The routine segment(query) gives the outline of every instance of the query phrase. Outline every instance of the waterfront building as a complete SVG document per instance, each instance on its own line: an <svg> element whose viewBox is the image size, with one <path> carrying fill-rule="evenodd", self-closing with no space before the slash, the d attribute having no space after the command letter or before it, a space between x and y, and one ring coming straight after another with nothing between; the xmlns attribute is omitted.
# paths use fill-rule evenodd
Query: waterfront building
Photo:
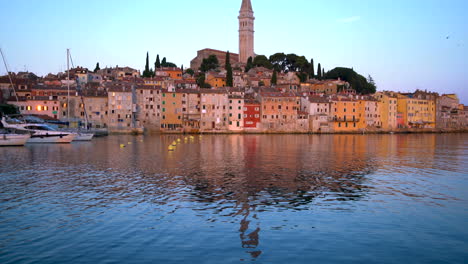
<svg viewBox="0 0 468 264"><path fill-rule="evenodd" d="M221 88L222 89L200 89L201 99L200 103L201 107L201 121L200 128L202 132L206 131L217 132L224 132L228 130L228 109L229 103L228 94L226 90Z"/></svg>
<svg viewBox="0 0 468 264"><path fill-rule="evenodd" d="M132 91L131 84L120 83L122 84L113 84L107 86L108 96L108 126L109 132L120 132L131 131L132 126L133 108L132 95Z"/></svg>
<svg viewBox="0 0 468 264"><path fill-rule="evenodd" d="M330 108L331 104L329 99L327 97L317 96L307 96L305 97L301 97L301 102L302 110L308 114L309 120L309 130L314 133L331 132L333 123L330 122L330 116L331 112Z"/></svg>
<svg viewBox="0 0 468 264"><path fill-rule="evenodd" d="M366 97L361 96L360 103L361 101L364 106L364 110L365 128L369 130L375 130L379 129L379 131L382 127L381 116L381 106L380 102L376 99L370 96L364 96Z"/></svg>
<svg viewBox="0 0 468 264"><path fill-rule="evenodd" d="M94 91L96 93L89 93L82 97L84 105L84 107L86 110L88 126L91 128L107 128L108 118L108 97L107 93Z"/></svg>
<svg viewBox="0 0 468 264"><path fill-rule="evenodd" d="M136 89L138 120L145 129L150 132L160 131L161 127L161 94L162 88L159 86L139 85Z"/></svg>
<svg viewBox="0 0 468 264"><path fill-rule="evenodd" d="M260 102L252 98L246 98L244 101L243 115L244 119L244 130L247 131L257 131L260 129L261 121L261 106Z"/></svg>
<svg viewBox="0 0 468 264"><path fill-rule="evenodd" d="M256 99L261 103L261 114L262 128L269 132L294 132L298 115L298 110L300 110L300 98L297 94L290 92L283 93L279 92L270 92L260 91Z"/></svg>
<svg viewBox="0 0 468 264"><path fill-rule="evenodd" d="M365 109L364 100L357 100L350 97L340 96L334 96L331 100L331 104L330 106L333 123L333 132L357 132L363 130L365 127Z"/></svg>
<svg viewBox="0 0 468 264"><path fill-rule="evenodd" d="M7 102L9 104L17 106L19 110L22 115L30 115L47 116L56 120L61 119L62 115L61 116L62 111L61 102L57 99L52 99L48 96L36 96L36 97L28 99L24 97L19 97L18 101L14 98Z"/></svg>
<svg viewBox="0 0 468 264"><path fill-rule="evenodd" d="M407 128L414 128L418 129L423 128L435 128L435 101L431 99L422 99L422 96L415 96L415 94L398 94L398 111L402 116L402 124Z"/></svg>
<svg viewBox="0 0 468 264"><path fill-rule="evenodd" d="M441 129L456 129L461 127L460 116L461 118L461 111L459 111L464 109L459 107L459 100L456 94L444 94L437 98L436 105L437 109L436 110L436 128Z"/></svg>
<svg viewBox="0 0 468 264"><path fill-rule="evenodd" d="M380 118L381 126L383 131L394 131L397 127L397 98L395 94L391 92L378 92L373 95L380 103Z"/></svg>
<svg viewBox="0 0 468 264"><path fill-rule="evenodd" d="M243 131L244 127L244 97L243 97L239 95L230 95L228 96L229 102L229 115L228 119L229 123L228 127L229 131L237 132L242 131Z"/></svg>
<svg viewBox="0 0 468 264"><path fill-rule="evenodd" d="M200 108L201 96L199 90L189 89L178 90L179 92L184 94L182 104L183 110L182 108L183 116L183 128L184 132L199 132L200 130L201 113Z"/></svg>
<svg viewBox="0 0 468 264"><path fill-rule="evenodd" d="M166 132L182 132L183 125L182 118L184 114L182 103L186 93L178 93L174 91L162 90L161 101L161 106L160 104L161 112L161 131Z"/></svg>

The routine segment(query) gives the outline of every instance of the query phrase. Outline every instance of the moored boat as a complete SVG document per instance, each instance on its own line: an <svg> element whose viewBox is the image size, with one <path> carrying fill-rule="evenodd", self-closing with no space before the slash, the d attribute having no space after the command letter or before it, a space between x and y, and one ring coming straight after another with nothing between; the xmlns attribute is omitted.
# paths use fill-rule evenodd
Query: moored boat
<svg viewBox="0 0 468 264"><path fill-rule="evenodd" d="M0 134L0 146L24 146L28 140L31 136L28 134Z"/></svg>
<svg viewBox="0 0 468 264"><path fill-rule="evenodd" d="M71 143L75 139L76 135L75 133L66 132L58 131L50 126L46 124L22 123L11 123L11 124L7 122L4 116L1 121L3 126L6 128L11 129L18 131L30 133L31 135L27 142L28 143Z"/></svg>
<svg viewBox="0 0 468 264"><path fill-rule="evenodd" d="M76 134L74 141L91 141L94 136L94 133L85 133L79 132L74 134Z"/></svg>

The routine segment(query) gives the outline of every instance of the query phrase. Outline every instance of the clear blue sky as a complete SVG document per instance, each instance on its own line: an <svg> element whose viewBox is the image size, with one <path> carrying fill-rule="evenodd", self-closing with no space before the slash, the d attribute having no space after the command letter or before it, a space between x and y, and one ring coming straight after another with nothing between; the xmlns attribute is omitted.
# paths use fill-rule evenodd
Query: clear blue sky
<svg viewBox="0 0 468 264"><path fill-rule="evenodd" d="M380 90L412 91L418 88L445 93L456 92L464 103L468 105L468 17L468 1L462 0L339 0L252 0L255 16L255 53L269 55L277 52L294 53L312 58L328 70L338 66L352 67L363 76L372 75ZM70 47L75 64L93 69L97 61L102 67L119 65L143 69L147 50L153 63L157 53L169 61L187 67L198 49L211 48L238 52L237 16L242 0L116 1L101 0L97 1L49 1L0 0L2 8L2 24L0 28L0 45L6 54L11 69L15 71L30 70L40 75L64 70L66 66L66 49ZM0 73L5 74L5 69L1 65Z"/></svg>

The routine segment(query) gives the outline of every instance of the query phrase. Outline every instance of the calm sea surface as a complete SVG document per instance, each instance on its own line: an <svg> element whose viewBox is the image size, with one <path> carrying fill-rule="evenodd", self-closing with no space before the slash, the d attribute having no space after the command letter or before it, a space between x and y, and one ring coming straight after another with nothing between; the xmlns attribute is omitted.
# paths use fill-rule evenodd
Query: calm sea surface
<svg viewBox="0 0 468 264"><path fill-rule="evenodd" d="M91 143L76 143L65 145L30 145L18 148L0 148L0 263L395 263L468 263L468 134L424 135L220 135L197 137L186 140L179 136L112 136L94 139ZM176 138L182 138L181 143L173 153L166 149Z"/></svg>

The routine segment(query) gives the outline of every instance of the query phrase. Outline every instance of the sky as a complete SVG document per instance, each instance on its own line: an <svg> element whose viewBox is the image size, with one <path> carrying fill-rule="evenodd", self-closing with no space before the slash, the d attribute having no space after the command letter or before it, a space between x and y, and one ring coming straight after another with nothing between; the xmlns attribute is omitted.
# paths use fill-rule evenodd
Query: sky
<svg viewBox="0 0 468 264"><path fill-rule="evenodd" d="M468 103L468 19L465 13L468 9L468 0L324 0L251 0L255 15L255 53L269 56L277 52L292 53L314 59L315 64L320 63L327 71L336 67L352 67L363 76L371 75L376 82L379 90L388 90L408 92L418 89L446 93L457 93L464 104ZM188 68L198 49L210 48L238 53L238 14L242 0L180 0L164 1L158 0L138 1L102 0L98 1L10 0L0 0L3 24L0 28L0 46L5 54L11 71L31 71L41 76L50 72L55 73L66 69L66 49L70 48L74 65L83 66L93 70L98 61L102 67L109 66L127 66L143 70L147 51L150 56L150 62L154 63L157 54L178 65ZM3 64L0 68L0 74L7 73Z"/></svg>

